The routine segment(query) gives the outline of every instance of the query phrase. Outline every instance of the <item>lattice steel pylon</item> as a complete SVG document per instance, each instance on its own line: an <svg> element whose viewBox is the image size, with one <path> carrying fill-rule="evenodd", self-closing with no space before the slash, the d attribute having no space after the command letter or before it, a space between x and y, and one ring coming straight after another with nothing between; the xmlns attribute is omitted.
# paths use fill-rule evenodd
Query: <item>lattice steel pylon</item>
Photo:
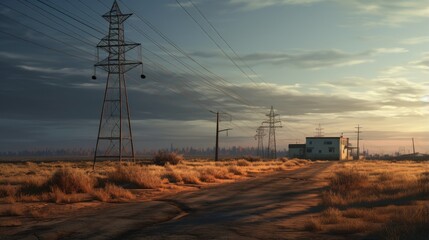
<svg viewBox="0 0 429 240"><path fill-rule="evenodd" d="M261 126L259 127L258 127L256 131L255 140L258 140L257 156L262 157L264 157L264 150L263 139L265 135L266 137L265 129Z"/></svg>
<svg viewBox="0 0 429 240"><path fill-rule="evenodd" d="M118 4L115 0L110 11L102 17L109 22L109 32L97 45L97 62L94 66L94 73L93 79L96 79L95 74L95 69L98 67L106 71L108 74L105 91L99 126L98 136L94 156L94 167L96 160L101 159L121 160L126 159L134 160L134 148L132 135L128 98L124 73L142 64L142 61L127 60L125 53L138 47L139 57L141 57L141 48L139 43L134 43L125 41L124 34L124 21L129 18L132 14L123 14L120 9ZM100 61L100 49L106 52L106 57ZM142 73L141 78L146 78Z"/></svg>
<svg viewBox="0 0 429 240"><path fill-rule="evenodd" d="M268 126L260 126L263 128L268 128L269 130L269 134L268 132L269 137L267 151L266 156L273 159L277 158L276 144L276 140L275 129L278 128L282 128L282 126L276 124L281 124L281 120L279 118L279 114L275 114L273 107L274 106L271 106L270 113L265 115L269 117L269 120L262 122L264 124L268 124Z"/></svg>

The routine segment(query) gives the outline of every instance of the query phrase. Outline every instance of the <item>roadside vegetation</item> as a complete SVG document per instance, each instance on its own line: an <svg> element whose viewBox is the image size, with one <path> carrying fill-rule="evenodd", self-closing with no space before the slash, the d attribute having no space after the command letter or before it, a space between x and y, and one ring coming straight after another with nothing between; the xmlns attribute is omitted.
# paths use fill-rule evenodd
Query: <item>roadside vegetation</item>
<svg viewBox="0 0 429 240"><path fill-rule="evenodd" d="M294 169L311 163L305 160L291 159L263 160L255 158L241 159L233 159L216 162L202 159L196 160L186 160L180 155L172 153L160 152L154 156L153 161L139 162L98 162L94 172L92 168L92 162L66 162L36 163L32 162L22 163L2 163L0 170L0 216L37 216L41 215L31 210L32 206L43 203L51 204L61 204L103 202L128 202L154 199L167 194L172 194L185 190L197 189L206 185L225 183L256 176L259 174Z"/></svg>
<svg viewBox="0 0 429 240"><path fill-rule="evenodd" d="M380 161L360 161L339 163L330 178L328 188L322 193L321 204L326 210L308 220L305 226L306 230L323 233L343 235L352 234L377 239L395 240L406 239L425 240L429 239L429 163L405 161L396 162Z"/></svg>

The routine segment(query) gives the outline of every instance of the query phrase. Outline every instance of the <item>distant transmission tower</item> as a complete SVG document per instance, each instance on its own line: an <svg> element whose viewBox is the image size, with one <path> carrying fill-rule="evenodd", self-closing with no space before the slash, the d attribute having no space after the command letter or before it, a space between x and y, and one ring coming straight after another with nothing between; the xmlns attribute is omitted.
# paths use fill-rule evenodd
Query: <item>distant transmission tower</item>
<svg viewBox="0 0 429 240"><path fill-rule="evenodd" d="M356 131L357 135L357 160L361 159L359 158L360 156L360 134L362 133L360 125L356 126L358 127L354 127L358 130Z"/></svg>
<svg viewBox="0 0 429 240"><path fill-rule="evenodd" d="M316 131L316 137L322 137L324 136L323 131L324 128L322 128L320 123L319 123L317 128L315 129Z"/></svg>
<svg viewBox="0 0 429 240"><path fill-rule="evenodd" d="M282 126L276 124L281 124L281 122L279 118L279 114L275 114L273 107L274 106L271 106L270 113L265 116L269 116L269 120L263 122L263 124L268 124L268 126L260 126L263 128L268 128L269 130L269 137L267 151L266 156L273 159L277 158L276 152L276 142L275 129L277 128L281 128Z"/></svg>
<svg viewBox="0 0 429 240"><path fill-rule="evenodd" d="M265 129L261 126L259 127L258 127L256 131L255 140L258 140L257 156L262 157L264 157L264 150L263 139L265 135L266 137Z"/></svg>
<svg viewBox="0 0 429 240"><path fill-rule="evenodd" d="M134 149L132 137L128 99L125 80L124 73L140 65L143 66L141 61L135 61L126 59L126 52L137 47L140 59L141 57L141 48L139 43L134 43L125 41L124 34L124 21L129 18L132 14L123 14L115 0L110 11L102 16L109 22L109 30L108 35L101 39L97 46L97 62L94 66L94 75L91 79L96 79L96 68L99 67L108 72L108 74L100 120L98 135L94 157L94 166L97 159L106 159L117 160L130 159L134 160ZM104 59L100 60L99 48L107 53ZM146 78L142 73L140 78Z"/></svg>

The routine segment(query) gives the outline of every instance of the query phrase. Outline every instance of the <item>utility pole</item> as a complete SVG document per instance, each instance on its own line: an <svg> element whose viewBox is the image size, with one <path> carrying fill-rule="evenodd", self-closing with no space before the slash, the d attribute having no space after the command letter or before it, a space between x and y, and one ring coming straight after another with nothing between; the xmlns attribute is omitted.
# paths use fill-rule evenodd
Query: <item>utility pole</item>
<svg viewBox="0 0 429 240"><path fill-rule="evenodd" d="M414 138L412 138L413 151L413 155L415 155L416 154L415 149Z"/></svg>
<svg viewBox="0 0 429 240"><path fill-rule="evenodd" d="M315 129L316 131L316 137L323 137L323 129L325 128L322 128L320 123L319 123L317 128Z"/></svg>
<svg viewBox="0 0 429 240"><path fill-rule="evenodd" d="M94 156L94 160L93 169L97 159L112 159L116 160L129 159L134 160L134 150L131 127L128 99L125 78L124 76L126 72L140 65L143 66L141 61L137 61L126 59L126 52L136 48L141 56L141 47L139 43L134 43L125 41L124 32L124 21L128 19L132 14L123 14L120 9L116 0L115 0L109 12L103 15L103 18L109 22L109 29L108 33L97 45L97 62L94 66L94 74L91 79L96 80L96 68L98 67L108 72L103 104L100 118L98 134ZM106 52L107 56L100 61L100 49ZM141 74L141 78L145 78L145 75Z"/></svg>
<svg viewBox="0 0 429 240"><path fill-rule="evenodd" d="M230 128L219 130L220 115L222 114L225 115L229 115L230 117L230 122L231 120L231 116L229 114L225 113L219 113L219 111L215 112L213 111L209 111L212 113L216 114L216 134L215 151L215 161L218 161L218 157L219 143L219 133L222 132L226 131L228 135L228 131L231 130L233 129L231 128Z"/></svg>
<svg viewBox="0 0 429 240"><path fill-rule="evenodd" d="M264 152L263 139L266 134L263 127L261 126L259 127L258 127L256 131L255 140L258 140L257 156L264 158Z"/></svg>
<svg viewBox="0 0 429 240"><path fill-rule="evenodd" d="M354 127L358 130L356 131L357 135L357 158L359 161L360 157L359 159L360 155L360 147L359 143L360 139L360 135L361 131L360 130L362 127L361 128L359 124L357 127Z"/></svg>
<svg viewBox="0 0 429 240"><path fill-rule="evenodd" d="M278 128L282 128L282 126L276 124L281 124L281 121L279 117L279 114L275 114L273 107L274 106L271 106L270 113L265 115L270 118L266 121L262 122L262 124L268 124L268 126L260 126L263 128L268 128L269 130L269 137L267 151L266 156L267 154L267 158L271 158L274 159L277 157L276 154L276 142L275 129Z"/></svg>

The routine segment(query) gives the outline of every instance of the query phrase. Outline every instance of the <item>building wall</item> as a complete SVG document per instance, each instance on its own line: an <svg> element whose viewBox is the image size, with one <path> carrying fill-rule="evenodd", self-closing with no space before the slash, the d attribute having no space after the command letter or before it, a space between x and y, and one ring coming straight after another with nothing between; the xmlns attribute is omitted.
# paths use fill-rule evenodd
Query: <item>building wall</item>
<svg viewBox="0 0 429 240"><path fill-rule="evenodd" d="M315 160L343 160L347 159L347 148L346 148L348 140L347 138L337 137L331 137L333 138L326 137L322 137L318 138L314 137L315 138L306 138L306 151L305 153L307 158Z"/></svg>

